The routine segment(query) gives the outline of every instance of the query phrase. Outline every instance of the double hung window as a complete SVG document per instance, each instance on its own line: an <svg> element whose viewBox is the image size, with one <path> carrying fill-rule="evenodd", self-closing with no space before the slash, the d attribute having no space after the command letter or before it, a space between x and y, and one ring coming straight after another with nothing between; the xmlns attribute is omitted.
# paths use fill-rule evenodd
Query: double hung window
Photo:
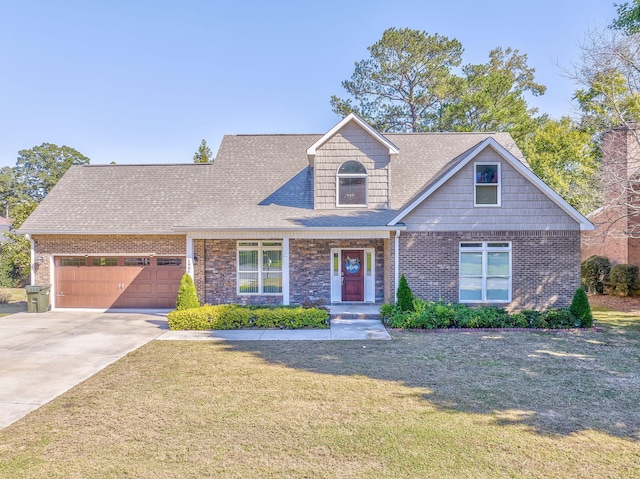
<svg viewBox="0 0 640 479"><path fill-rule="evenodd" d="M238 261L237 274L238 294L282 294L282 241L239 241L238 246Z"/></svg>
<svg viewBox="0 0 640 479"><path fill-rule="evenodd" d="M510 242L462 242L460 246L459 273L459 296L460 302L501 302L505 303L511 301L511 246Z"/></svg>
<svg viewBox="0 0 640 479"><path fill-rule="evenodd" d="M501 202L501 178L500 163L474 163L474 202L475 206L500 206Z"/></svg>

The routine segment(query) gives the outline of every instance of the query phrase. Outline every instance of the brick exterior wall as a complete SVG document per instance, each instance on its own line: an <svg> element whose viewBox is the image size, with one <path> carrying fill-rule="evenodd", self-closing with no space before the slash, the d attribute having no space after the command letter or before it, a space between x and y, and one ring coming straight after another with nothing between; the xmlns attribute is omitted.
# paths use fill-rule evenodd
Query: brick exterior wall
<svg viewBox="0 0 640 479"><path fill-rule="evenodd" d="M513 232L420 232L402 233L400 240L400 273L404 273L415 295L426 300L444 300L456 303L459 297L458 280L459 246L460 241L510 241L512 245L512 302L505 307L510 310L539 309L569 306L576 289L580 286L580 234L576 231L517 231Z"/></svg>
<svg viewBox="0 0 640 479"><path fill-rule="evenodd" d="M313 300L322 299L327 304L331 304L331 248L355 249L375 248L375 303L381 303L384 299L384 247L382 239L372 240L321 240L291 239L290 244L290 287L292 303L300 303L308 299Z"/></svg>
<svg viewBox="0 0 640 479"><path fill-rule="evenodd" d="M400 239L400 272L404 273L415 295L428 300L444 299L456 303L458 299L458 258L460 241L512 241L512 301L507 308L513 310L568 306L574 293L580 282L580 234L575 231L516 231L509 232L402 232ZM393 300L396 287L394 283L394 237L387 240L324 240L290 239L290 297L292 305L310 299L323 299L328 305L331 300L331 261L330 252L332 248L375 248L375 303ZM43 256L44 262L37 268L35 282L39 284L51 283L50 261L51 255L82 255L86 254L123 255L129 254L186 255L186 237L179 235L34 235L36 256ZM237 263L236 240L194 240L194 251L198 260L195 264L195 281L201 303L282 304L282 295L237 295L236 267Z"/></svg>
<svg viewBox="0 0 640 479"><path fill-rule="evenodd" d="M186 237L182 235L32 235L35 243L35 257L42 256L44 260L42 264L38 264L35 273L35 284L48 284L52 282L50 267L50 257L58 255L107 255L112 256L132 254L149 254L173 256L184 256L186 252Z"/></svg>

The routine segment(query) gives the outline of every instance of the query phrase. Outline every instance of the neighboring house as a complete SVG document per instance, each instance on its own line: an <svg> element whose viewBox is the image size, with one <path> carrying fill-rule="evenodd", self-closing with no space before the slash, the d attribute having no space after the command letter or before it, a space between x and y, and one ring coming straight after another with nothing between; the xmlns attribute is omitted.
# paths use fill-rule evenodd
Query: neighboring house
<svg viewBox="0 0 640 479"><path fill-rule="evenodd" d="M35 283L52 283L54 307L173 307L180 276L186 271L194 278L201 303L297 304L307 300L323 300L327 303L380 303L393 300L399 277L403 272L415 294L423 299L504 306L513 309L567 306L580 282L580 232L593 226L531 172L511 138L507 133L446 133L380 134L355 115L349 115L324 135L250 135L224 136L214 164L73 166L19 230L32 238Z"/></svg>
<svg viewBox="0 0 640 479"><path fill-rule="evenodd" d="M4 234L4 232L9 230L11 225L11 221L9 218L1 217L0 218L0 243L7 241L7 239Z"/></svg>
<svg viewBox="0 0 640 479"><path fill-rule="evenodd" d="M602 150L603 154L602 165L603 206L587 216L596 227L595 230L584 232L582 239L582 260L594 255L606 256L615 264L631 264L640 265L640 210L638 186L638 180L640 173L640 129L635 125L616 128L603 134Z"/></svg>

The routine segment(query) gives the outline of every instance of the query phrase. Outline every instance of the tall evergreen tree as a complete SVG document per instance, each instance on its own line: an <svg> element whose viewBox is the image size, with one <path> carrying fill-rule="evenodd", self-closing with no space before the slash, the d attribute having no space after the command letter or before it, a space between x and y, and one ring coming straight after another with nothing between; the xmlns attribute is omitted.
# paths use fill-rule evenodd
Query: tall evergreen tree
<svg viewBox="0 0 640 479"><path fill-rule="evenodd" d="M461 80L452 73L452 68L460 65L463 48L459 41L436 34L430 35L424 31L391 28L386 30L380 40L368 48L370 57L355 64L355 70L350 80L341 83L351 98L343 99L333 95L331 102L334 112L343 116L354 111L379 131L405 131L410 132L439 130L442 110L456 91Z"/></svg>
<svg viewBox="0 0 640 479"><path fill-rule="evenodd" d="M462 68L463 76L457 76L453 70L460 65L463 49L460 42L437 34L431 35L423 31L390 28L384 32L380 40L368 48L370 57L355 64L355 70L350 80L341 84L350 96L345 99L332 95L331 102L334 112L343 116L353 111L381 132L456 131L510 131L517 137L531 127L536 110L528 107L524 94L542 95L546 87L534 81L535 70L527 65L527 55L511 48L491 50L487 64L467 65Z"/></svg>
<svg viewBox="0 0 640 479"><path fill-rule="evenodd" d="M193 163L209 163L214 161L214 158L212 152L208 146L205 139L202 139L201 143L197 151L193 157Z"/></svg>

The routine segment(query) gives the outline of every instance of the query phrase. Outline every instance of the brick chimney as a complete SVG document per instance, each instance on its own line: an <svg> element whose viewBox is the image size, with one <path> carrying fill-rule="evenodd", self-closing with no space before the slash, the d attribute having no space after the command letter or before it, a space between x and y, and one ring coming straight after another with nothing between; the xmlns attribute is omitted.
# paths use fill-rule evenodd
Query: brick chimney
<svg viewBox="0 0 640 479"><path fill-rule="evenodd" d="M629 218L631 210L629 204L633 202L640 203L640 125L632 124L612 129L603 135L602 152L602 169L603 209L588 216L597 229L592 232L582 232L582 260L594 254L608 257L614 263L623 263L640 264L640 218ZM632 183L635 183L636 194L630 196Z"/></svg>
<svg viewBox="0 0 640 479"><path fill-rule="evenodd" d="M603 136L602 150L603 154L602 163L602 173L604 200L604 206L611 208L627 204L630 179L637 175L640 170L640 125L632 124L631 125L618 127L606 132Z"/></svg>

